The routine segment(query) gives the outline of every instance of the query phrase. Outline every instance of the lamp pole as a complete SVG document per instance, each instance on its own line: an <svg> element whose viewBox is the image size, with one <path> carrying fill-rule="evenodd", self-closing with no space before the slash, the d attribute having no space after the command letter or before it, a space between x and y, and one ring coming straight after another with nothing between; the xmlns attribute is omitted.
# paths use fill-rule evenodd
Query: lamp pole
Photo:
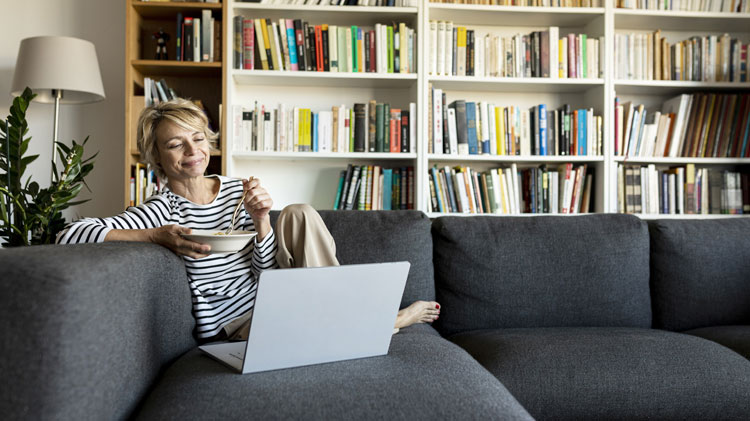
<svg viewBox="0 0 750 421"><path fill-rule="evenodd" d="M55 180L56 152L56 144L58 140L58 127L59 109L60 101L62 97L62 90L58 89L52 89L52 94L55 99L53 126L52 158L51 181L53 184Z"/></svg>

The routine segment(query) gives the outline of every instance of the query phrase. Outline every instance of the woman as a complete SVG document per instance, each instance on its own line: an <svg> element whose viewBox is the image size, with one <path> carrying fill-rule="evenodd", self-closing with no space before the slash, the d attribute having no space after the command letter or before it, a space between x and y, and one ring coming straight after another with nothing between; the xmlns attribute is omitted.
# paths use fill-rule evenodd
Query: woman
<svg viewBox="0 0 750 421"><path fill-rule="evenodd" d="M206 115L189 100L177 99L148 107L141 113L138 124L137 145L142 159L151 166L159 177L167 180L165 187L138 207L130 207L122 214L108 218L87 218L71 224L58 237L59 244L113 241L137 241L152 242L166 247L182 257L185 263L193 299L193 314L196 320L195 334L200 341L246 337L260 271L277 267L306 267L339 265L335 255L335 244L318 213L308 205L291 205L282 210L277 222L278 240L270 223L269 213L274 202L258 179L240 180L222 176L204 176L210 157L210 141L218 136L208 128ZM237 253L209 256L210 246L190 241L180 235L190 233L192 229L224 230L230 226L233 210L245 191L244 210L236 219L234 229L258 232L253 243ZM434 302L419 301L398 312L396 328L437 320L440 306Z"/></svg>

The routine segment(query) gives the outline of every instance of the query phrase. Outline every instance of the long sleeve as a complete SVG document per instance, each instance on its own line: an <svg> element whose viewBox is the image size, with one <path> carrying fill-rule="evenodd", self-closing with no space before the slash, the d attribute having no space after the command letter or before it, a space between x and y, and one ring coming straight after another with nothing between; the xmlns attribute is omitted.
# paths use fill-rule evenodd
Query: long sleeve
<svg viewBox="0 0 750 421"><path fill-rule="evenodd" d="M269 269L273 269L278 267L275 257L276 257L277 245L275 234L272 226L270 233L261 241L258 241L256 236L251 262L251 271L257 280L262 271ZM253 220L245 211L245 220L244 229L250 231L256 232Z"/></svg>
<svg viewBox="0 0 750 421"><path fill-rule="evenodd" d="M70 224L58 234L56 242L60 244L91 243L103 242L107 234L113 229L144 229L153 228L167 224L170 219L169 201L161 195L156 195L137 207L130 207L124 212L116 216L105 218L84 218Z"/></svg>

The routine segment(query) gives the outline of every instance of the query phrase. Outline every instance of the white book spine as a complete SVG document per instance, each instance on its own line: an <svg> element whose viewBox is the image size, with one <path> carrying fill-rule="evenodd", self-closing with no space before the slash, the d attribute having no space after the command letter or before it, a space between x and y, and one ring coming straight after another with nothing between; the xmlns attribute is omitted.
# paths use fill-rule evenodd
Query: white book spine
<svg viewBox="0 0 750 421"><path fill-rule="evenodd" d="M416 153L417 133L418 122L417 113L417 107L416 103L409 103L410 115L409 128L410 132L409 153Z"/></svg>
<svg viewBox="0 0 750 421"><path fill-rule="evenodd" d="M551 26L549 29L549 49L548 47L549 55L550 78L557 79L559 75L558 67L558 63L559 27L555 26Z"/></svg>

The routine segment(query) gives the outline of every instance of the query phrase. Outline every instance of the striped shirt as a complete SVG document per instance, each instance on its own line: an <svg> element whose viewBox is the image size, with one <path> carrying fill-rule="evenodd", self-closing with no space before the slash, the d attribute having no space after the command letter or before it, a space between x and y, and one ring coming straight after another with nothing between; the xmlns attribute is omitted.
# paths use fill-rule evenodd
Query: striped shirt
<svg viewBox="0 0 750 421"><path fill-rule="evenodd" d="M275 255L277 249L275 235L272 230L261 242L253 241L241 251L234 253L213 255L200 259L183 256L192 295L193 313L196 320L195 335L200 339L206 339L217 335L225 325L253 308L258 278L262 270L276 268ZM122 215L106 218L84 218L69 225L59 234L57 242L63 244L103 242L108 232L113 229L145 229L174 224L194 229L225 230L231 222L232 213L243 193L242 181L217 175L221 183L220 190L213 202L203 205L196 204L172 192L166 187L137 207L129 207ZM255 231L253 220L243 208L236 219L234 228Z"/></svg>

